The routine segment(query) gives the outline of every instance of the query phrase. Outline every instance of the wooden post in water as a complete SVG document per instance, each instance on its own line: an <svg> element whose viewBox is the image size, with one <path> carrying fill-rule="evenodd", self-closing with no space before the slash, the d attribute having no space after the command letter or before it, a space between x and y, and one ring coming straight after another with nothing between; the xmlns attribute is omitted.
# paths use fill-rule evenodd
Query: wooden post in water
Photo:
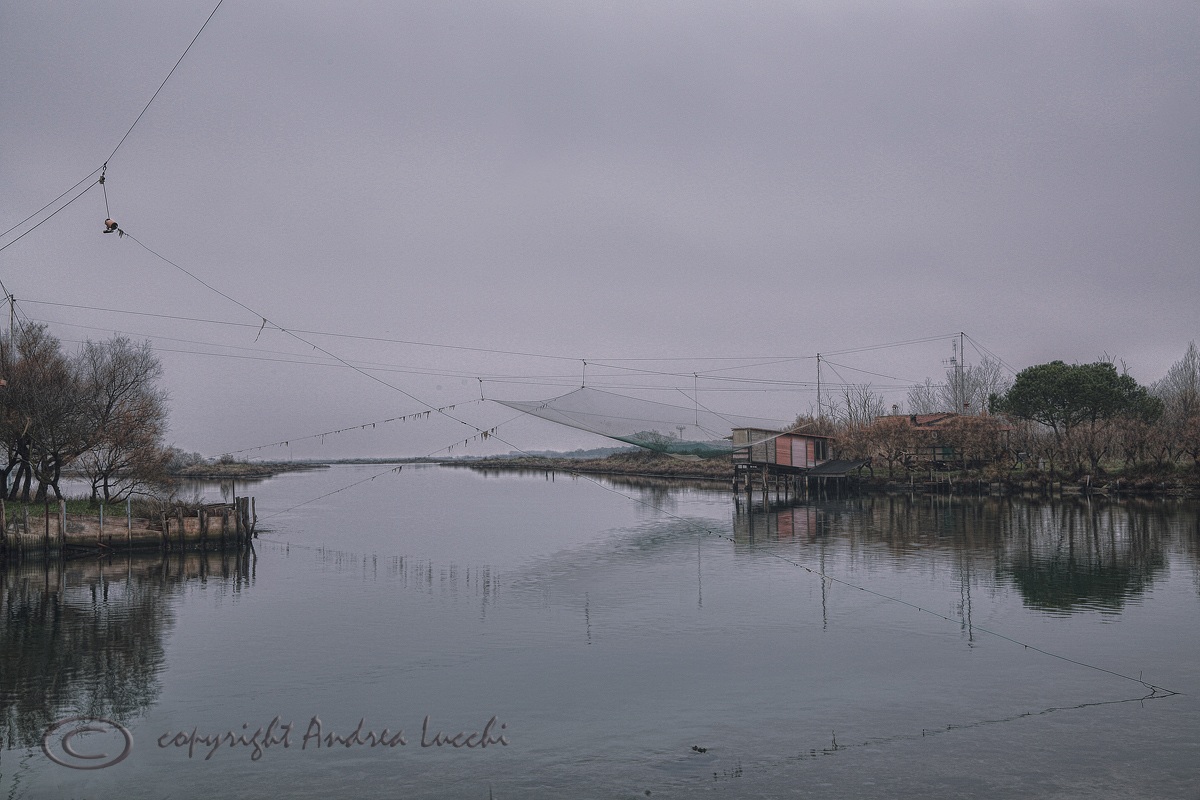
<svg viewBox="0 0 1200 800"><path fill-rule="evenodd" d="M3 498L0 498L0 554L3 554L7 549L7 521L5 505Z"/></svg>
<svg viewBox="0 0 1200 800"><path fill-rule="evenodd" d="M99 528L98 541L103 541L104 525L104 505L102 501L99 507Z"/></svg>
<svg viewBox="0 0 1200 800"><path fill-rule="evenodd" d="M179 534L180 549L183 550L186 544L185 536L186 528L182 506L181 504L177 506L176 514L180 529Z"/></svg>
<svg viewBox="0 0 1200 800"><path fill-rule="evenodd" d="M162 528L162 544L164 550L169 550L169 522L165 511L160 512L160 516Z"/></svg>
<svg viewBox="0 0 1200 800"><path fill-rule="evenodd" d="M241 517L239 511L239 499L235 494L233 499L234 507L233 509L235 525L235 544L240 547L242 539L241 538L242 533L241 528Z"/></svg>
<svg viewBox="0 0 1200 800"><path fill-rule="evenodd" d="M66 518L66 501L60 499L59 503L60 533L59 541L60 549L60 553L65 552L66 546L67 525Z"/></svg>
<svg viewBox="0 0 1200 800"><path fill-rule="evenodd" d="M131 499L127 498L127 545L131 547L132 541L132 528L131 505Z"/></svg>

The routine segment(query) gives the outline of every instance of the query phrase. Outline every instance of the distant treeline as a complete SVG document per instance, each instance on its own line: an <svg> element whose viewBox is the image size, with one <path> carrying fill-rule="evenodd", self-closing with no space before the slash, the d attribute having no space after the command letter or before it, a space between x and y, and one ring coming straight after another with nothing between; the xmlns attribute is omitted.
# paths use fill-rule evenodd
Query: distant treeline
<svg viewBox="0 0 1200 800"><path fill-rule="evenodd" d="M795 420L797 426L834 436L840 457L869 457L891 473L936 465L1003 477L1015 467L1064 478L1117 473L1130 476L1174 474L1181 469L1200 473L1200 356L1194 341L1163 378L1146 387L1108 361L1076 365L1056 361L1023 369L1011 382L1003 379L996 361L949 371L944 385L928 381L910 391L907 409L893 406L889 415L881 397L867 385L848 387L817 416L805 415ZM941 411L944 417L930 422Z"/></svg>

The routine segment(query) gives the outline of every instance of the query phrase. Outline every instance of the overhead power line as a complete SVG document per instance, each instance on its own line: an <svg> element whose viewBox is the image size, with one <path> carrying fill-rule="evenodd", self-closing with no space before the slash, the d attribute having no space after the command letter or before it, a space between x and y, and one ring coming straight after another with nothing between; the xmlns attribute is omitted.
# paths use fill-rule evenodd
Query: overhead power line
<svg viewBox="0 0 1200 800"><path fill-rule="evenodd" d="M7 243L0 247L0 253L19 241L69 206L89 191L89 190L97 184L94 182L89 184L76 195L22 233Z"/></svg>
<svg viewBox="0 0 1200 800"><path fill-rule="evenodd" d="M85 182L94 177L104 168L99 167L91 173L53 199L21 221L15 224L0 234L0 237L6 236L13 231L30 221L60 200L65 196Z"/></svg>
<svg viewBox="0 0 1200 800"><path fill-rule="evenodd" d="M219 0L191 41L184 50L160 85L155 91L142 110L105 161L105 166L111 161L160 93L201 35L222 4L224 0Z"/></svg>
<svg viewBox="0 0 1200 800"><path fill-rule="evenodd" d="M13 231L31 221L81 185L96 177L99 172L100 177L88 185L84 190L16 238L0 247L0 251L6 249L71 204L98 183L103 187L104 175L109 163L138 124L189 52L222 4L224 0L219 0L202 25L138 115L106 159L103 164L33 213L3 232L0 237L6 236ZM107 209L107 191L105 191L106 211Z"/></svg>

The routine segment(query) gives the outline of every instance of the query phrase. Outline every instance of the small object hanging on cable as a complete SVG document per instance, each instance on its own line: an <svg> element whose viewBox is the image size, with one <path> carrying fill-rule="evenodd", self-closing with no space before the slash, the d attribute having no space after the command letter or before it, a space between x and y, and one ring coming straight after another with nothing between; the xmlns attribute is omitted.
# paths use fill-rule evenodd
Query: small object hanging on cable
<svg viewBox="0 0 1200 800"><path fill-rule="evenodd" d="M105 228L104 233L109 234L114 233L119 231L118 223L110 218L105 220Z"/></svg>

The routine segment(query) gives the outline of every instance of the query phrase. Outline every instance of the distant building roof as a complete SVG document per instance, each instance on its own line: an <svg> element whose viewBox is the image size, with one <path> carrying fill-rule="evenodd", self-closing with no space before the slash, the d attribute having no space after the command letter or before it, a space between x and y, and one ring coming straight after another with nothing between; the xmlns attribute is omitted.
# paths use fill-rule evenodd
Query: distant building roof
<svg viewBox="0 0 1200 800"><path fill-rule="evenodd" d="M812 432L802 429L790 429L782 430L761 428L741 427L733 428L734 432L740 430L769 434L772 438L786 435L801 436L813 438L833 439L833 436Z"/></svg>
<svg viewBox="0 0 1200 800"><path fill-rule="evenodd" d="M906 419L914 429L933 430L944 427L952 421L960 418L985 422L1001 430L1013 430L1000 418L988 415L960 415L953 412L937 412L926 414L896 414L877 417L876 421L891 419Z"/></svg>

